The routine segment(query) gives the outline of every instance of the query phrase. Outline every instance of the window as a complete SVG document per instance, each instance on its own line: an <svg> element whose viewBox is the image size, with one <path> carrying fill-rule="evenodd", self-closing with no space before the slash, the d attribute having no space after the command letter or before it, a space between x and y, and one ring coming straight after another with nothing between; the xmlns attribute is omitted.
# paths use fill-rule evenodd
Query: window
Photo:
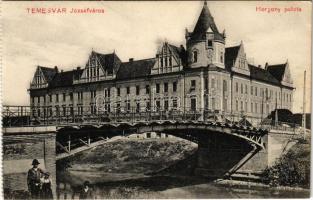
<svg viewBox="0 0 313 200"><path fill-rule="evenodd" d="M256 102L255 105L255 113L258 113L258 106Z"/></svg>
<svg viewBox="0 0 313 200"><path fill-rule="evenodd" d="M192 111L196 111L196 98L192 98L191 101L191 109Z"/></svg>
<svg viewBox="0 0 313 200"><path fill-rule="evenodd" d="M70 93L70 101L73 101L73 93Z"/></svg>
<svg viewBox="0 0 313 200"><path fill-rule="evenodd" d="M212 47L213 45L212 40L208 40L208 47Z"/></svg>
<svg viewBox="0 0 313 200"><path fill-rule="evenodd" d="M140 88L137 84L136 89L136 95L139 95L140 93Z"/></svg>
<svg viewBox="0 0 313 200"><path fill-rule="evenodd" d="M223 80L223 92L225 93L227 90L227 81L225 80Z"/></svg>
<svg viewBox="0 0 313 200"><path fill-rule="evenodd" d="M174 110L175 109L178 107L177 100L178 99L173 99L172 102Z"/></svg>
<svg viewBox="0 0 313 200"><path fill-rule="evenodd" d="M49 98L49 102L52 102L52 95L50 93Z"/></svg>
<svg viewBox="0 0 313 200"><path fill-rule="evenodd" d="M177 90L177 82L173 82L173 92L176 92Z"/></svg>
<svg viewBox="0 0 313 200"><path fill-rule="evenodd" d="M78 100L82 100L83 98L83 92L78 92Z"/></svg>
<svg viewBox="0 0 313 200"><path fill-rule="evenodd" d="M205 78L205 89L207 92L208 89L208 84L209 86L208 81L208 80L209 79Z"/></svg>
<svg viewBox="0 0 313 200"><path fill-rule="evenodd" d="M169 66L172 66L172 57L169 57Z"/></svg>
<svg viewBox="0 0 313 200"><path fill-rule="evenodd" d="M223 98L223 110L226 111L227 109L227 99L225 98Z"/></svg>
<svg viewBox="0 0 313 200"><path fill-rule="evenodd" d="M117 96L120 96L120 88L117 88Z"/></svg>
<svg viewBox="0 0 313 200"><path fill-rule="evenodd" d="M198 60L198 53L199 52L195 51L193 53L193 60L195 64Z"/></svg>
<svg viewBox="0 0 313 200"><path fill-rule="evenodd" d="M253 102L251 102L251 108L250 110L253 114Z"/></svg>
<svg viewBox="0 0 313 200"><path fill-rule="evenodd" d="M241 94L243 94L243 84L241 84Z"/></svg>
<svg viewBox="0 0 313 200"><path fill-rule="evenodd" d="M255 87L255 96L258 96L258 89L259 88Z"/></svg>
<svg viewBox="0 0 313 200"><path fill-rule="evenodd" d="M160 84L156 84L156 93L160 93Z"/></svg>
<svg viewBox="0 0 313 200"><path fill-rule="evenodd" d="M248 112L248 105L246 101L245 103L245 107L244 108L245 112Z"/></svg>
<svg viewBox="0 0 313 200"><path fill-rule="evenodd" d="M39 107L37 111L37 115L39 118L41 114L40 109Z"/></svg>
<svg viewBox="0 0 313 200"><path fill-rule="evenodd" d="M195 90L196 86L196 80L191 80L191 86L190 90L193 91Z"/></svg>
<svg viewBox="0 0 313 200"><path fill-rule="evenodd" d="M66 105L62 105L63 115L65 118L66 114Z"/></svg>
<svg viewBox="0 0 313 200"><path fill-rule="evenodd" d="M236 91L238 94L238 82L236 82Z"/></svg>
<svg viewBox="0 0 313 200"><path fill-rule="evenodd" d="M167 93L168 91L168 83L164 83L164 92Z"/></svg>
<svg viewBox="0 0 313 200"><path fill-rule="evenodd" d="M169 101L168 100L164 100L164 110L168 110L169 108Z"/></svg>
<svg viewBox="0 0 313 200"><path fill-rule="evenodd" d="M161 68L163 68L163 58L161 56L160 60Z"/></svg>
<svg viewBox="0 0 313 200"><path fill-rule="evenodd" d="M250 92L252 96L253 94L253 86L251 86L251 91Z"/></svg>
<svg viewBox="0 0 313 200"><path fill-rule="evenodd" d="M150 111L150 102L148 100L146 103L146 110L149 111Z"/></svg>
<svg viewBox="0 0 313 200"><path fill-rule="evenodd" d="M165 63L165 67L168 66L168 62L167 57L164 57Z"/></svg>
<svg viewBox="0 0 313 200"><path fill-rule="evenodd" d="M130 87L127 87L126 90L127 94L130 94Z"/></svg>
<svg viewBox="0 0 313 200"><path fill-rule="evenodd" d="M43 96L43 102L46 103L46 96Z"/></svg>
<svg viewBox="0 0 313 200"><path fill-rule="evenodd" d="M37 102L39 105L40 101L40 97L41 96L37 97Z"/></svg>
<svg viewBox="0 0 313 200"><path fill-rule="evenodd" d="M116 106L116 112L119 113L121 111L120 104L121 103L117 103Z"/></svg>
<svg viewBox="0 0 313 200"><path fill-rule="evenodd" d="M111 112L111 108L110 103L105 103L105 111L109 113Z"/></svg>
<svg viewBox="0 0 313 200"><path fill-rule="evenodd" d="M70 109L70 115L74 115L74 111L73 106L72 104L69 105Z"/></svg>
<svg viewBox="0 0 313 200"><path fill-rule="evenodd" d="M238 111L238 100L236 100L236 111Z"/></svg>
<svg viewBox="0 0 313 200"><path fill-rule="evenodd" d="M91 99L94 99L96 96L96 91L92 91L90 92L91 96Z"/></svg>
<svg viewBox="0 0 313 200"><path fill-rule="evenodd" d="M159 110L161 106L160 105L160 100L157 100L156 102L156 106L157 112Z"/></svg>
<svg viewBox="0 0 313 200"><path fill-rule="evenodd" d="M243 102L241 100L240 104L240 108L242 112L244 108L243 107Z"/></svg>
<svg viewBox="0 0 313 200"><path fill-rule="evenodd" d="M67 94L63 93L63 102L67 101L66 100L66 95Z"/></svg>
<svg viewBox="0 0 313 200"><path fill-rule="evenodd" d="M140 103L138 101L136 104L136 112L140 112Z"/></svg>
<svg viewBox="0 0 313 200"><path fill-rule="evenodd" d="M148 85L146 85L146 94L150 94L150 86Z"/></svg>
<svg viewBox="0 0 313 200"><path fill-rule="evenodd" d="M129 99L126 103L127 112L130 112L131 109L131 105Z"/></svg>
<svg viewBox="0 0 313 200"><path fill-rule="evenodd" d="M248 94L248 87L249 86L245 85L245 94Z"/></svg>

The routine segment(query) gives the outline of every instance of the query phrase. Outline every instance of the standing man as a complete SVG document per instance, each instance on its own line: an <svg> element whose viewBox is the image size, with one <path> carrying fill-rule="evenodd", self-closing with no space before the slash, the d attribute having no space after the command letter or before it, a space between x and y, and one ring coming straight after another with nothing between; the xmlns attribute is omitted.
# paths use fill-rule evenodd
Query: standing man
<svg viewBox="0 0 313 200"><path fill-rule="evenodd" d="M38 160L36 159L34 159L32 163L33 167L28 171L27 180L28 189L31 194L31 198L34 199L39 199L40 197L41 184L40 180L43 174L43 171L37 166L40 164Z"/></svg>

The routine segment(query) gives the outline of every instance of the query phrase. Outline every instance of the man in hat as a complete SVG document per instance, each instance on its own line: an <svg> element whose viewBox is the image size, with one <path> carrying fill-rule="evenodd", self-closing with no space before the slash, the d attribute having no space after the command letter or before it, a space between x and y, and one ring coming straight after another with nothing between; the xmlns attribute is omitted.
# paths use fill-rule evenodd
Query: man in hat
<svg viewBox="0 0 313 200"><path fill-rule="evenodd" d="M27 180L28 189L31 194L31 196L33 199L37 199L40 197L40 193L41 185L40 180L43 175L43 171L39 168L38 169L39 161L36 159L34 159L32 163L33 167L28 171Z"/></svg>
<svg viewBox="0 0 313 200"><path fill-rule="evenodd" d="M84 184L82 191L80 192L79 199L93 199L93 195L92 191L90 187L90 183L89 181L85 181Z"/></svg>

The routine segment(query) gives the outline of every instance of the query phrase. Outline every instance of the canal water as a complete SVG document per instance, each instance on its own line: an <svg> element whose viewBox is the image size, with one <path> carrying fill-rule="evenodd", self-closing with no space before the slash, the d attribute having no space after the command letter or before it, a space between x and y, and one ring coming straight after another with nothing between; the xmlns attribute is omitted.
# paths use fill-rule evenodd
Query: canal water
<svg viewBox="0 0 313 200"><path fill-rule="evenodd" d="M189 177L153 176L142 176L127 174L114 174L94 172L73 172L65 171L58 173L57 181L58 181L57 193L58 199L79 199L79 194L84 180L90 181L92 185L93 194L96 199L123 199L127 198L146 199L153 199L180 198L184 199L189 198L266 198L309 198L309 191L296 191L274 190L267 188L241 188L234 186L224 186L218 185L210 180L204 178L194 177Z"/></svg>

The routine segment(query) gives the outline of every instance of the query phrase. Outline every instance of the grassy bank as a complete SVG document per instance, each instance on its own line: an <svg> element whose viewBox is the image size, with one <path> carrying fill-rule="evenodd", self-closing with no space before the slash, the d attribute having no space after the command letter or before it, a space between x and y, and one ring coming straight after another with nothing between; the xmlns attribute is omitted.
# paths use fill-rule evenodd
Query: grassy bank
<svg viewBox="0 0 313 200"><path fill-rule="evenodd" d="M306 139L299 139L297 143L285 154L277 161L275 165L265 170L264 176L268 185L273 186L279 186L300 187L309 188L310 180L310 144L311 138L307 137Z"/></svg>
<svg viewBox="0 0 313 200"><path fill-rule="evenodd" d="M77 182L77 184L85 179L95 182L115 180L125 180L131 178L138 178L145 177L146 175L155 173L191 156L197 149L197 145L189 141L172 138L154 139L139 139L119 138L85 151L79 153L72 157L63 160L57 163L58 169L58 173L61 171L71 173L71 178L76 177L75 180L69 180L72 182Z"/></svg>

